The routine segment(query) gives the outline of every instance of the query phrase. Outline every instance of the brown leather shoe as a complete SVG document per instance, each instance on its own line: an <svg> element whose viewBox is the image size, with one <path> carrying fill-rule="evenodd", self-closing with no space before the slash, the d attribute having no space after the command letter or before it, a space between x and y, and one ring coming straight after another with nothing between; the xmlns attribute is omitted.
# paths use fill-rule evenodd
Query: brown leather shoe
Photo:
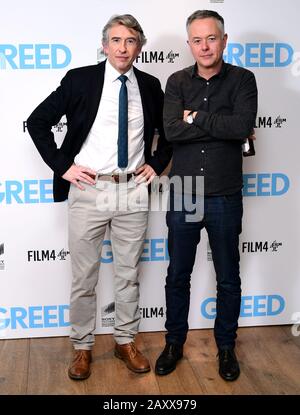
<svg viewBox="0 0 300 415"><path fill-rule="evenodd" d="M150 371L150 365L148 360L136 347L134 342L132 342L122 345L116 344L115 349L115 356L119 358L124 361L129 369L137 373L144 373Z"/></svg>
<svg viewBox="0 0 300 415"><path fill-rule="evenodd" d="M85 350L79 349L74 351L73 359L68 370L68 374L71 379L78 380L82 380L87 379L90 375L91 373L90 368L90 364L92 359L90 350Z"/></svg>

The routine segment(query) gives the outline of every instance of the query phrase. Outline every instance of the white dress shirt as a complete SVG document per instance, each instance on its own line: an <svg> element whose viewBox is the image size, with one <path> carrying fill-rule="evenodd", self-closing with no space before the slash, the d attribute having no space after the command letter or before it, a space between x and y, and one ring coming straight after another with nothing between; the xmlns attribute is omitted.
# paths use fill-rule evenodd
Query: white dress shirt
<svg viewBox="0 0 300 415"><path fill-rule="evenodd" d="M121 82L118 78L121 74L106 60L105 73L103 89L97 114L95 120L87 137L80 151L75 158L75 164L91 168L100 173L110 173L133 172L144 163L144 124L143 111L140 93L136 77L132 68L125 74L128 78L126 84L128 92L128 166L124 169L118 168L118 123L119 101L119 94L121 86Z"/></svg>

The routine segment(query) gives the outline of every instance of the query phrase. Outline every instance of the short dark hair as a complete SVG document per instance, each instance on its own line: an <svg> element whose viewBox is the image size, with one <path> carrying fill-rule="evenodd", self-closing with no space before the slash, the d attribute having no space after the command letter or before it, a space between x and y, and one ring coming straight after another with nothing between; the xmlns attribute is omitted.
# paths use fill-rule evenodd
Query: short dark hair
<svg viewBox="0 0 300 415"><path fill-rule="evenodd" d="M198 10L194 12L188 17L186 24L187 31L189 27L193 21L199 19L212 18L216 19L219 23L220 30L221 30L223 34L225 33L224 22L224 21L223 17L216 12L211 10Z"/></svg>
<svg viewBox="0 0 300 415"><path fill-rule="evenodd" d="M142 47L146 42L147 40L142 29L142 28L139 23L132 15L128 14L123 14L125 15L113 15L106 24L103 29L102 34L102 42L103 44L107 44L108 40L108 30L117 24L123 25L129 29L133 29L138 32L138 33L140 44Z"/></svg>

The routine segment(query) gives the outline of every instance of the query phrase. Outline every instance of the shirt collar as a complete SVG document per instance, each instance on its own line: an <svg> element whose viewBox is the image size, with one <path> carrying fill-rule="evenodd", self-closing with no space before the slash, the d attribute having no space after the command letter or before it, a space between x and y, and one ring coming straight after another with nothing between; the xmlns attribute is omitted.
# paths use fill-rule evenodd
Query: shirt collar
<svg viewBox="0 0 300 415"><path fill-rule="evenodd" d="M108 60L106 60L105 75L106 79L111 81L112 82L116 81L121 74L113 67ZM134 81L134 73L132 65L131 68L123 75L126 75L128 79L131 83Z"/></svg>
<svg viewBox="0 0 300 415"><path fill-rule="evenodd" d="M221 68L219 72L210 78L220 77L221 78L225 76L227 69L227 64L226 64L223 59ZM197 77L201 78L201 79L203 78L198 75L197 61L192 67L192 71L191 74L192 78Z"/></svg>

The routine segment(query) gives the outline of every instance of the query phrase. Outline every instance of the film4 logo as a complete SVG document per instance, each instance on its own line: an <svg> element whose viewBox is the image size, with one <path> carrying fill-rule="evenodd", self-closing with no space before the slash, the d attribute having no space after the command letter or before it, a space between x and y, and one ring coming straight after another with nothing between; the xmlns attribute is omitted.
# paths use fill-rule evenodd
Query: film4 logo
<svg viewBox="0 0 300 415"><path fill-rule="evenodd" d="M151 318L149 319L156 318L163 318L165 314L164 309L162 306L160 307L140 307L140 313L142 318L146 319Z"/></svg>
<svg viewBox="0 0 300 415"><path fill-rule="evenodd" d="M51 128L55 131L53 132L61 133L65 132L65 127L67 126L67 122L61 121L59 121L56 125Z"/></svg>
<svg viewBox="0 0 300 415"><path fill-rule="evenodd" d="M53 261L57 261L57 260L61 261L65 261L67 257L70 253L69 251L64 249L57 251L53 249L51 250L31 250L27 251L27 258L28 262L36 262Z"/></svg>
<svg viewBox="0 0 300 415"><path fill-rule="evenodd" d="M57 124L52 127L52 131L55 133L65 133L66 131L67 126L67 122L63 120L62 120L57 123ZM27 130L27 121L23 121L23 132L25 133Z"/></svg>
<svg viewBox="0 0 300 415"><path fill-rule="evenodd" d="M284 244L281 242L279 242L275 240L271 242L265 241L246 241L242 242L242 252L254 253L259 252L278 252L278 249Z"/></svg>
<svg viewBox="0 0 300 415"><path fill-rule="evenodd" d="M166 51L162 50L150 50L142 51L137 57L135 61L137 63L149 64L156 63L162 63L173 64L178 57L179 59L179 52L176 52L171 49L171 50ZM97 51L97 63L101 62L106 59L105 52L104 54L103 48L98 48Z"/></svg>
<svg viewBox="0 0 300 415"><path fill-rule="evenodd" d="M175 52L171 49L172 50L164 51L153 50L147 51L143 51L138 55L136 59L136 63L169 63L173 64L178 57L179 59L179 53Z"/></svg>
<svg viewBox="0 0 300 415"><path fill-rule="evenodd" d="M283 124L287 122L287 120L286 118L281 116L282 115L279 115L274 117L270 116L260 116L257 118L255 128L271 128L273 127L277 128L281 128Z"/></svg>

